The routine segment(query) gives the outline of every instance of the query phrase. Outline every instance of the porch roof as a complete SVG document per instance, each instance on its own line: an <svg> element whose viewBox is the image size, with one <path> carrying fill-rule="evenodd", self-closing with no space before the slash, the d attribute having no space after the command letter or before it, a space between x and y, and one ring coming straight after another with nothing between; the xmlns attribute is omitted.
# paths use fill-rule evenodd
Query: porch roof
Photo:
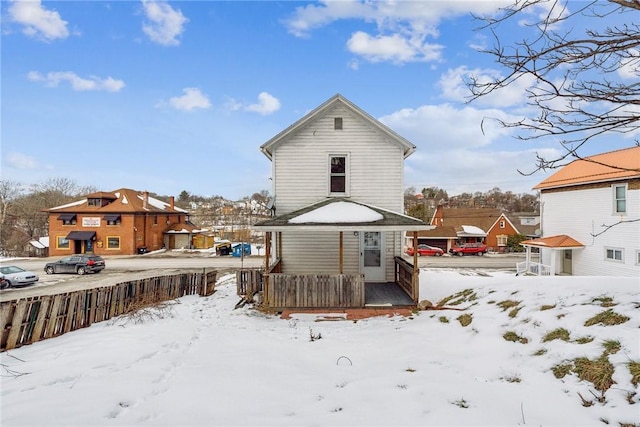
<svg viewBox="0 0 640 427"><path fill-rule="evenodd" d="M329 198L298 210L266 220L259 222L252 227L259 231L275 231L296 230L319 231L355 231L364 230L387 231L412 231L429 230L436 227L415 218L385 209L343 198Z"/></svg>
<svg viewBox="0 0 640 427"><path fill-rule="evenodd" d="M556 235L541 238L523 241L520 243L522 246L526 246L541 247L555 249L575 249L584 248L584 245L579 242L571 237L567 235Z"/></svg>

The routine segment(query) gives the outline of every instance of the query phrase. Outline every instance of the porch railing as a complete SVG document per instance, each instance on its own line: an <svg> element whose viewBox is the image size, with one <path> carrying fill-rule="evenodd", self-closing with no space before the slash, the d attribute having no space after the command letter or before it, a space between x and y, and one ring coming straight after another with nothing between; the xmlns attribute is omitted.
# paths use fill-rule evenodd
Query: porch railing
<svg viewBox="0 0 640 427"><path fill-rule="evenodd" d="M360 308L365 306L365 290L364 275L358 274L354 275L342 274L331 275L327 274L282 274L276 273L268 275L268 288L265 296L267 305L272 308Z"/></svg>
<svg viewBox="0 0 640 427"><path fill-rule="evenodd" d="M418 287L419 289L419 272L414 275L414 266L403 258L401 257L395 257L395 281L417 305L419 296Z"/></svg>
<svg viewBox="0 0 640 427"><path fill-rule="evenodd" d="M530 274L534 275L543 276L551 276L551 266L540 263L530 262L529 263L525 262L518 262L516 265L516 275Z"/></svg>

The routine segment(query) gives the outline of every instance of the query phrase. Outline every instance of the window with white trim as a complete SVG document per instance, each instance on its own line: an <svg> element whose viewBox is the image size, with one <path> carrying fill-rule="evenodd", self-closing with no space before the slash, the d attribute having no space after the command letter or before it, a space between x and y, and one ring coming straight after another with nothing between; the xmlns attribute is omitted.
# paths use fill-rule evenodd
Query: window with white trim
<svg viewBox="0 0 640 427"><path fill-rule="evenodd" d="M500 228L503 229L505 228L506 224L504 220L501 220L499 223Z"/></svg>
<svg viewBox="0 0 640 427"><path fill-rule="evenodd" d="M332 195L342 195L340 196L348 195L348 155L344 154L339 155L329 155L329 194Z"/></svg>
<svg viewBox="0 0 640 427"><path fill-rule="evenodd" d="M624 253L623 249L619 248L611 248L607 247L606 249L605 247L605 259L609 261L622 262L623 262L624 257Z"/></svg>
<svg viewBox="0 0 640 427"><path fill-rule="evenodd" d="M626 204L627 184L621 185L613 185L614 209L614 214L626 214Z"/></svg>
<svg viewBox="0 0 640 427"><path fill-rule="evenodd" d="M500 248L501 247L507 246L508 235L498 235L496 236L497 240L497 244Z"/></svg>

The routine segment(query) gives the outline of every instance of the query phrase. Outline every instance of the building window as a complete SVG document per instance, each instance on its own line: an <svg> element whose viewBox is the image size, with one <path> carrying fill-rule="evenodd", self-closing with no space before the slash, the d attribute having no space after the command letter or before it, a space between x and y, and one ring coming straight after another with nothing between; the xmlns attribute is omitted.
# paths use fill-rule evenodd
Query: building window
<svg viewBox="0 0 640 427"><path fill-rule="evenodd" d="M153 220L153 225L157 225L158 223L158 215L154 215Z"/></svg>
<svg viewBox="0 0 640 427"><path fill-rule="evenodd" d="M626 184L624 185L617 185L613 186L614 202L614 213L618 214L622 214L626 213L626 198L627 188Z"/></svg>
<svg viewBox="0 0 640 427"><path fill-rule="evenodd" d="M348 157L345 155L330 155L330 174L329 191L331 195L346 195L347 191L347 183Z"/></svg>
<svg viewBox="0 0 640 427"><path fill-rule="evenodd" d="M75 225L76 223L76 215L74 214L62 214L58 216L58 219L61 220L63 225Z"/></svg>
<svg viewBox="0 0 640 427"><path fill-rule="evenodd" d="M120 237L116 236L108 236L107 239L107 249L120 249Z"/></svg>
<svg viewBox="0 0 640 427"><path fill-rule="evenodd" d="M636 250L636 265L640 265L640 250Z"/></svg>
<svg viewBox="0 0 640 427"><path fill-rule="evenodd" d="M334 130L342 130L343 128L343 121L342 117L337 117L335 118L334 119Z"/></svg>
<svg viewBox="0 0 640 427"><path fill-rule="evenodd" d="M505 221L503 220L501 220L499 224L500 228L503 229L505 228Z"/></svg>
<svg viewBox="0 0 640 427"><path fill-rule="evenodd" d="M623 249L617 248L605 248L606 260L618 262L623 262Z"/></svg>
<svg viewBox="0 0 640 427"><path fill-rule="evenodd" d="M69 249L70 247L70 242L67 238L62 236L58 236L56 240L56 245L57 249Z"/></svg>
<svg viewBox="0 0 640 427"><path fill-rule="evenodd" d="M507 242L508 236L506 235L498 235L496 236L497 240L497 244L500 248L501 247L507 246Z"/></svg>
<svg viewBox="0 0 640 427"><path fill-rule="evenodd" d="M101 199L97 198L89 198L87 201L88 206L102 207L101 201Z"/></svg>

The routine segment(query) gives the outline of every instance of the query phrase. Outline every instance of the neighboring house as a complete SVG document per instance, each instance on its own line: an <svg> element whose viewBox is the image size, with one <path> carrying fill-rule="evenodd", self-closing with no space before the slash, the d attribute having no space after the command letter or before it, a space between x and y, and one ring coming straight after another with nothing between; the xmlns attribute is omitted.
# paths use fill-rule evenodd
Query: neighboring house
<svg viewBox="0 0 640 427"><path fill-rule="evenodd" d="M83 253L94 253L100 255L124 255L156 250L165 247L170 249L188 246L191 240L189 230L196 228L189 222L186 210L174 206L174 199L166 203L149 196L148 192L142 192L123 188L112 192L98 192L88 195L83 199L47 210L49 217L49 256L56 256ZM190 236L185 239L178 238L186 232Z"/></svg>
<svg viewBox="0 0 640 427"><path fill-rule="evenodd" d="M527 263L518 265L519 273L588 275L629 276L640 277L640 147L635 147L609 152L573 161L534 187L540 191L542 238L521 242L527 249ZM532 248L540 248L540 263L531 263L529 256Z"/></svg>
<svg viewBox="0 0 640 427"><path fill-rule="evenodd" d="M493 208L446 208L442 206L438 206L431 220L432 225L437 226L434 230L418 233L418 242L442 248L446 253L454 244L473 243L484 243L490 252L504 252L507 247L507 240L509 236L520 234L529 237L535 236L535 222L536 214L525 215L523 220L518 219L514 216L508 215L499 209ZM528 224L521 224L522 220ZM410 240L408 244L412 244Z"/></svg>
<svg viewBox="0 0 640 427"><path fill-rule="evenodd" d="M420 220L404 215L404 186L403 181L404 161L416 147L339 94L334 96L261 146L261 151L271 160L274 202L270 205L275 217L255 224L254 229L265 233L267 273L265 277L263 303L272 308L302 307L360 307L376 305L415 305L418 301L418 268L402 258L404 232L414 232L432 227Z"/></svg>

